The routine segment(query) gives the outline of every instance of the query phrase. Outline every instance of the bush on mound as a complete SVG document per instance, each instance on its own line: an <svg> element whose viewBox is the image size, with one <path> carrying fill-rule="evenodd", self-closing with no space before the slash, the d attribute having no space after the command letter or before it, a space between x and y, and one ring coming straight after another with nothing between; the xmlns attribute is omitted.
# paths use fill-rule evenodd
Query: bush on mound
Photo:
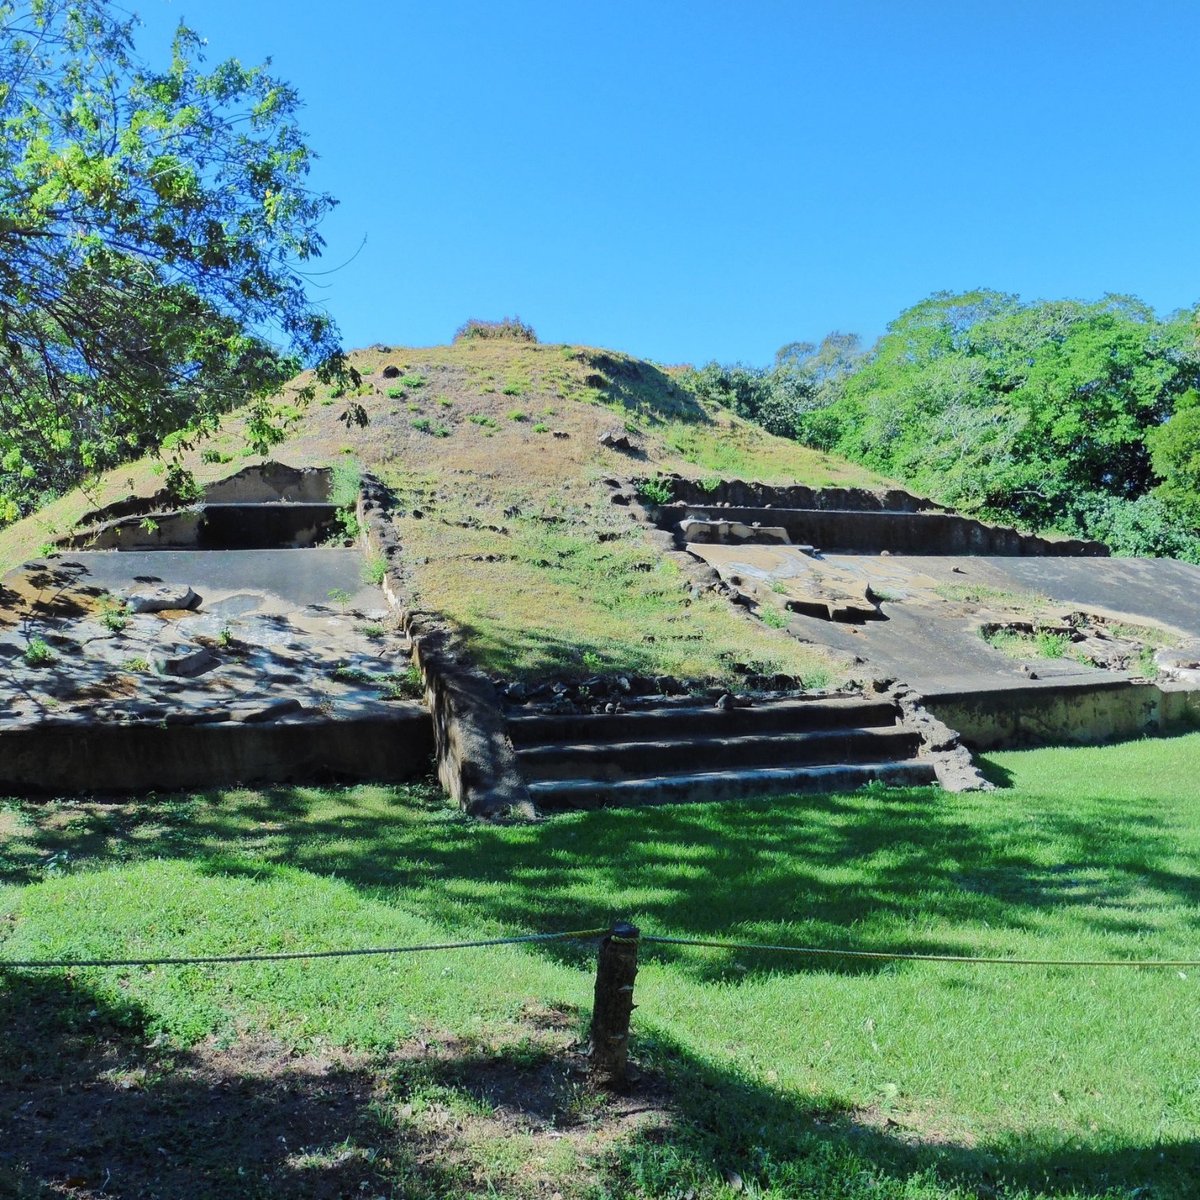
<svg viewBox="0 0 1200 1200"><path fill-rule="evenodd" d="M471 318L459 327L454 335L454 342L476 339L505 339L533 343L537 342L537 335L532 327L515 316L493 321Z"/></svg>

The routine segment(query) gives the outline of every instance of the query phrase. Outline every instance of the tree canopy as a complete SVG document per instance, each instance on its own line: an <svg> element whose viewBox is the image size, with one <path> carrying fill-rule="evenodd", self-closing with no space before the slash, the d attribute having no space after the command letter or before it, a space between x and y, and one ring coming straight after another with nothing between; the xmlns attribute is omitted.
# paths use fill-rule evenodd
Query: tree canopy
<svg viewBox="0 0 1200 1200"><path fill-rule="evenodd" d="M314 366L323 380L347 374L334 323L307 299L303 265L323 249L317 225L335 202L306 186L312 157L296 121L299 96L263 66L247 67L232 59L205 71L202 42L195 32L180 25L166 66L153 70L135 55L134 20L116 17L103 0L0 0L0 523L100 470L167 441L178 449L235 405L250 400L248 428L255 448L264 449L280 435L269 397L302 366Z"/></svg>
<svg viewBox="0 0 1200 1200"><path fill-rule="evenodd" d="M769 369L706 367L694 376L697 389L780 432L858 461L966 511L1031 527L1099 538L1119 552L1175 555L1200 561L1200 355L1193 312L1162 320L1133 296L1108 296L1098 302L1060 301L1021 302L1016 296L990 291L935 295L901 313L866 355L848 335L830 335L819 349L803 343L783 347Z"/></svg>

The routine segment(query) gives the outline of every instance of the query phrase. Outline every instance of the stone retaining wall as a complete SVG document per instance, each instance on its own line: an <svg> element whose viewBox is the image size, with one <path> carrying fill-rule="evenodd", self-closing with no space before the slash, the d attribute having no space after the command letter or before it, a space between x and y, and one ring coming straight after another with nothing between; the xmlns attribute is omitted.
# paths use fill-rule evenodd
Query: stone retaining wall
<svg viewBox="0 0 1200 1200"><path fill-rule="evenodd" d="M204 502L255 504L279 502L300 503L328 503L331 495L332 473L329 468L295 468L273 461L249 466L227 478L203 486ZM84 514L79 521L80 528L85 529L132 516L142 517L153 513L173 511L179 509L179 499L163 488L149 497L133 495Z"/></svg>
<svg viewBox="0 0 1200 1200"><path fill-rule="evenodd" d="M411 639L413 661L422 674L432 725L439 781L458 805L468 813L482 817L515 816L530 818L537 814L515 756L493 685L471 660L457 633L434 617L409 610L399 545L390 518L395 498L379 480L367 475L362 482L358 510L359 524L370 553L383 555L386 565L382 588L396 617Z"/></svg>
<svg viewBox="0 0 1200 1200"><path fill-rule="evenodd" d="M1082 744L1183 731L1200 726L1200 691L1148 682L1116 680L998 689L986 692L943 693L924 697L924 706L947 725L958 730L964 743L975 751L1065 743Z"/></svg>
<svg viewBox="0 0 1200 1200"><path fill-rule="evenodd" d="M416 779L426 772L434 744L428 713L418 704L393 703L386 717L341 719L311 718L260 723L183 724L140 722L125 724L47 720L1 734L0 788L32 794L117 793L232 786L259 783L319 782Z"/></svg>

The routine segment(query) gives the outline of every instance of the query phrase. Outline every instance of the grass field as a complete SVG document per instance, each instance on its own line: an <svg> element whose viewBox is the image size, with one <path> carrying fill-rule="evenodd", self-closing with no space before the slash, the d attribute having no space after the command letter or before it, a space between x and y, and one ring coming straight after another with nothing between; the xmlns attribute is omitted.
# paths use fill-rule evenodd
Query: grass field
<svg viewBox="0 0 1200 1200"><path fill-rule="evenodd" d="M153 1179L160 1195L185 1195L199 1165L217 1196L797 1196L926 1200L977 1196L1192 1197L1200 1167L1197 972L855 963L676 947L643 947L634 1030L642 1078L632 1095L607 1102L584 1088L575 1043L585 1030L593 973L591 948L552 943L383 959L4 975L0 1161L15 1196L98 1195L136 1195L138 1180ZM432 788L279 789L158 798L127 805L9 802L0 813L0 957L125 956L372 945L590 927L628 916L649 932L687 937L1022 957L1199 958L1200 734L1112 747L996 754L986 761L1001 791L953 797L930 789L582 814L530 826L483 826L458 817Z"/></svg>

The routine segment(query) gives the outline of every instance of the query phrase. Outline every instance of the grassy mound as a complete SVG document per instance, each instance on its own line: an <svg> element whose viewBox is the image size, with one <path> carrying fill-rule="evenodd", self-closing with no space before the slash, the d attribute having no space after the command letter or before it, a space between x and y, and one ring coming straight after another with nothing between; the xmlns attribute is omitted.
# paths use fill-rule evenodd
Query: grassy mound
<svg viewBox="0 0 1200 1200"><path fill-rule="evenodd" d="M275 457L297 466L353 460L376 472L401 493L407 514L399 525L415 604L446 615L463 629L484 667L509 675L586 674L614 670L714 679L735 678L738 664L760 673L783 672L819 685L841 675L840 661L731 611L721 600L689 597L685 578L651 548L626 513L613 508L603 478L677 471L692 478L739 477L771 481L872 486L884 482L862 470L767 433L715 405L705 405L676 383L670 371L616 352L505 339L471 337L441 348L356 351L350 356L364 383L353 398L326 390L296 420ZM30 556L93 504L157 486L151 462L110 474L97 497L69 496L0 534L0 570ZM202 481L236 470L240 435L236 417L193 465ZM363 405L371 421L361 430L338 420L349 398ZM600 446L598 438L609 429L626 434L637 448L631 455Z"/></svg>

